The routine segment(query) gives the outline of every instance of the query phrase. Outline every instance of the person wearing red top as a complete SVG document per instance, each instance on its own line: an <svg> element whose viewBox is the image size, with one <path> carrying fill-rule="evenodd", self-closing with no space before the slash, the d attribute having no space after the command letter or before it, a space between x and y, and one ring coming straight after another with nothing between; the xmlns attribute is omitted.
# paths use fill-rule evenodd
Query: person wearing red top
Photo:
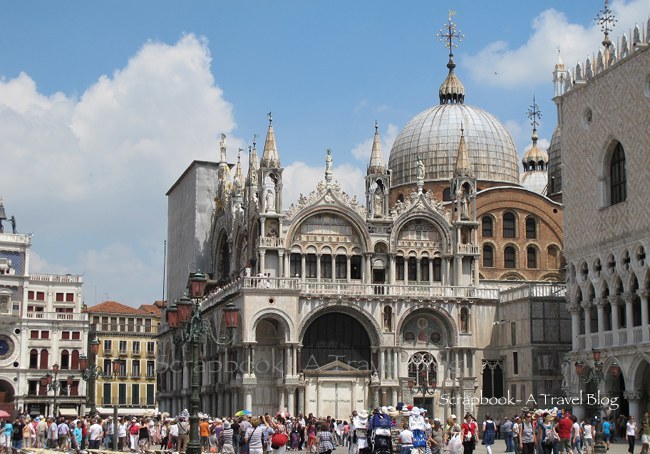
<svg viewBox="0 0 650 454"><path fill-rule="evenodd" d="M461 436L463 444L463 454L472 454L476 446L477 434L478 426L473 417L469 412L465 416L465 421L461 427Z"/></svg>
<svg viewBox="0 0 650 454"><path fill-rule="evenodd" d="M570 454L572 453L571 446L571 431L573 426L573 422L570 417L567 411L565 411L563 416L557 424L556 427L559 439L559 444L558 448L560 453L565 452Z"/></svg>

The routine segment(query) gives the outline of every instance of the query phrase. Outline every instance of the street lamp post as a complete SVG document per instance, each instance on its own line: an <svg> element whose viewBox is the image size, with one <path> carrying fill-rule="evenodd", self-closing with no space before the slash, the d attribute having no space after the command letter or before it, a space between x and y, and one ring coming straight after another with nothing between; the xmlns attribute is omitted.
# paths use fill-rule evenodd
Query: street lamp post
<svg viewBox="0 0 650 454"><path fill-rule="evenodd" d="M166 312L167 321L169 328L174 330L174 342L179 345L189 344L192 352L191 363L190 430L190 438L186 454L201 454L201 447L199 433L199 418L198 414L200 401L199 392L199 372L198 368L199 356L199 347L209 339L212 343L225 346L233 342L235 331L238 325L239 312L233 303L228 303L223 309L226 327L230 333L221 335L217 339L213 335L209 322L201 318L200 301L204 294L208 276L202 273L198 272L190 275L188 285L193 302L188 298L183 298L175 304L170 305Z"/></svg>
<svg viewBox="0 0 650 454"><path fill-rule="evenodd" d="M593 366L587 371L585 363L579 360L575 362L576 373L584 383L594 383L596 390L599 390L600 384L605 378L604 364L601 360L601 352L593 348L592 353ZM607 448L603 440L602 432L597 430L596 429L594 445L594 452L600 454L606 452ZM620 370L618 363L614 362L610 368L610 370L613 376L618 376ZM596 405L600 416L602 415L601 407L600 403ZM600 402L600 398L598 398L598 402Z"/></svg>
<svg viewBox="0 0 650 454"><path fill-rule="evenodd" d="M90 343L90 359L84 355L81 356L79 360L80 368L82 371L82 379L88 383L88 402L90 406L90 416L93 417L97 414L96 403L96 381L102 374L102 368L96 364L96 358L99 347L99 339L95 336Z"/></svg>
<svg viewBox="0 0 650 454"><path fill-rule="evenodd" d="M47 374L40 379L40 383L42 387L46 387L48 390L53 391L53 416L56 417L58 412L57 399L58 393L61 388L61 385L58 380L58 373L61 367L57 364L53 364L51 372ZM67 381L67 386L69 387L73 384L74 376L68 376Z"/></svg>

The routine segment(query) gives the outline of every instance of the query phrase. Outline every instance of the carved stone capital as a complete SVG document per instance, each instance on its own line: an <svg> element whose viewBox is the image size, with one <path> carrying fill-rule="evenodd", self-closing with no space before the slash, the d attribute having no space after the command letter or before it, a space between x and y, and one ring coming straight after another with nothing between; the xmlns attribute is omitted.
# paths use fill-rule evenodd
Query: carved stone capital
<svg viewBox="0 0 650 454"><path fill-rule="evenodd" d="M627 400L639 400L643 398L644 392L641 390L627 390L623 392L623 397Z"/></svg>
<svg viewBox="0 0 650 454"><path fill-rule="evenodd" d="M607 301L613 306L616 306L622 302L622 298L618 295L611 295L607 297Z"/></svg>
<svg viewBox="0 0 650 454"><path fill-rule="evenodd" d="M643 299L643 298L647 299L650 295L650 290L644 289L640 289L636 291L636 293L639 297Z"/></svg>
<svg viewBox="0 0 650 454"><path fill-rule="evenodd" d="M626 304L631 304L633 303L636 296L634 292L626 292L622 294L622 298L624 302L625 301Z"/></svg>

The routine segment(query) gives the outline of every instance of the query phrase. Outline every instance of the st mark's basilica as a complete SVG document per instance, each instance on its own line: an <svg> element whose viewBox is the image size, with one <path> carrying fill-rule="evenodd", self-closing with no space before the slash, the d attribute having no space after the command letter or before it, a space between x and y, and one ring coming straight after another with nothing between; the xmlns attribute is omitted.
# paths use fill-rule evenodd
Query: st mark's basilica
<svg viewBox="0 0 650 454"><path fill-rule="evenodd" d="M216 333L224 332L223 306L233 302L239 310L241 322L232 345L225 348L209 341L201 349L201 409L211 414L233 414L244 407L256 414L281 410L347 418L354 409L411 401L441 416L477 408L477 397L492 398L561 389L561 360L570 347L571 325L565 306L563 279L562 205L546 196L548 154L537 146L537 113L532 109L532 146L523 159L523 175L515 144L503 124L488 112L471 105L450 54L446 75L439 89L439 103L416 115L400 132L385 163L380 146L380 131L375 123L373 149L364 179L365 201L342 192L333 169L334 153L324 151L325 170L322 179L293 202L283 198L283 167L273 122L269 119L261 160L254 144L249 151L249 167L229 163L226 137L222 136L219 162L194 161L168 192L168 301L182 297L187 282L188 264L210 274L207 295L201 304L203 317ZM176 413L188 407L190 375L187 346L174 345L172 331L163 328L159 338L159 400L161 410ZM450 20L446 37L450 44L456 29Z"/></svg>

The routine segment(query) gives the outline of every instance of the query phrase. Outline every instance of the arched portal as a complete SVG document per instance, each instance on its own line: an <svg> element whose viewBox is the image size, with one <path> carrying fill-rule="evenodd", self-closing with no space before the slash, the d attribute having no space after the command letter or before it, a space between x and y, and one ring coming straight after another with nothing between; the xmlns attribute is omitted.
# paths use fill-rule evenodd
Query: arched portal
<svg viewBox="0 0 650 454"><path fill-rule="evenodd" d="M9 382L5 380L0 380L0 410L3 410L13 416L15 411L14 400L15 391L13 385Z"/></svg>
<svg viewBox="0 0 650 454"><path fill-rule="evenodd" d="M349 315L337 312L333 312L322 315L311 323L305 333L302 344L301 364L305 370L314 370L319 369L335 361L339 361L353 368L369 371L371 363L370 346L370 337L361 323Z"/></svg>
<svg viewBox="0 0 650 454"><path fill-rule="evenodd" d="M367 407L369 400L369 379L374 368L371 352L371 335L360 322L361 317L337 311L324 313L311 320L303 332L300 370L305 379L304 394L305 412L321 415L329 415L337 419L347 418L354 409Z"/></svg>
<svg viewBox="0 0 650 454"><path fill-rule="evenodd" d="M277 411L279 406L283 411L286 406L284 391L275 386L277 382L285 378L287 370L287 364L290 360L285 343L287 336L284 323L279 318L268 316L258 320L255 325L255 338L256 342L253 369L253 373L257 379L257 385L254 391L252 400L253 406L252 410L257 414L271 413Z"/></svg>

